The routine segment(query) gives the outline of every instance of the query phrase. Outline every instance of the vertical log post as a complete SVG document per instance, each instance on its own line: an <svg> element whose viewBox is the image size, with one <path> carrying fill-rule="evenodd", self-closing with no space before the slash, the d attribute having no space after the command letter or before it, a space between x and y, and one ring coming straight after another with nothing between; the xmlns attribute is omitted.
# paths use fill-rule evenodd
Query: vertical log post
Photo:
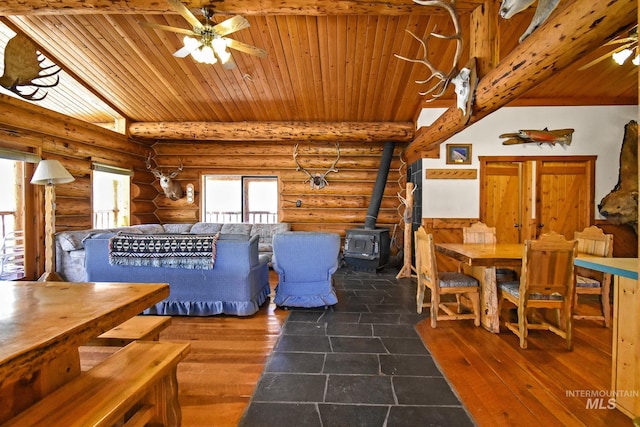
<svg viewBox="0 0 640 427"><path fill-rule="evenodd" d="M405 224L404 229L404 263L402 268L396 277L397 278L410 278L412 269L412 224L413 203L414 199L413 195L414 189L414 183L408 182L406 185L406 198L404 202L405 206L404 219Z"/></svg>
<svg viewBox="0 0 640 427"><path fill-rule="evenodd" d="M37 280L42 281L62 281L61 277L55 272L55 244L54 240L55 234L55 188L54 184L47 184L45 187L45 270L42 276Z"/></svg>

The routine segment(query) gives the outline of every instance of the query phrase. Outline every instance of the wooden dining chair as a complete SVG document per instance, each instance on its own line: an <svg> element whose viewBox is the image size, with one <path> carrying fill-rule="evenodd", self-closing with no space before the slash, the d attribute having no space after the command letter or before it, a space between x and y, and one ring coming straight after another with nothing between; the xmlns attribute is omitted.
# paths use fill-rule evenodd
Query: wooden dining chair
<svg viewBox="0 0 640 427"><path fill-rule="evenodd" d="M583 319L602 320L605 327L610 327L611 319L610 294L610 290L612 279L612 275L580 267L576 267L576 293L574 305L574 319ZM577 241L577 253L594 256L609 257L613 256L613 234L605 234L603 230L596 226L592 226L584 229L583 231L574 233L574 237ZM600 295L601 314L597 315L589 315L577 312L580 308L580 304L579 299L580 295Z"/></svg>
<svg viewBox="0 0 640 427"><path fill-rule="evenodd" d="M468 227L463 227L463 243L493 244L497 243L496 228L487 226L485 223L479 221L472 224ZM510 281L517 280L517 274L513 269L502 267L496 267L496 281Z"/></svg>
<svg viewBox="0 0 640 427"><path fill-rule="evenodd" d="M415 238L415 252L417 280L417 294L416 298L417 308L417 313L422 313L423 307L430 307L431 326L435 328L438 320L453 320L474 319L474 326L480 326L480 320L479 283L474 277L458 272L438 272L432 234L426 234L424 227L420 227L414 234ZM464 313L461 295L470 301L473 313ZM441 295L456 294L456 302L441 301ZM431 293L430 303L424 303L424 298L427 287Z"/></svg>
<svg viewBox="0 0 640 427"><path fill-rule="evenodd" d="M532 329L548 330L565 339L568 350L572 350L572 313L575 288L574 261L577 244L576 240L568 241L561 235L553 232L543 235L537 240L526 240L520 281L498 283L499 314L505 301L514 304L517 308L517 322L505 321L505 326L519 337L521 348L526 349L528 332ZM534 312L539 309L554 309L558 311L557 320L557 325L550 323L544 313Z"/></svg>
<svg viewBox="0 0 640 427"><path fill-rule="evenodd" d="M496 234L496 228L487 226L485 223L479 221L472 224L468 227L463 227L463 243L473 243L492 244L497 243Z"/></svg>

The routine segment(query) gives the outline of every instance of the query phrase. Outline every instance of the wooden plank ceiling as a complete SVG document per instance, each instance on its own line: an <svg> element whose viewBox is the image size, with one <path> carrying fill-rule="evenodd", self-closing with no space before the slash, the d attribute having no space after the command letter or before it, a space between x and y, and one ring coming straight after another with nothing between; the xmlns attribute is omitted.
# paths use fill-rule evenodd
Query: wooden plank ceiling
<svg viewBox="0 0 640 427"><path fill-rule="evenodd" d="M220 14L213 17L217 23L234 14L246 16L251 27L229 35L234 39L265 49L268 56L260 58L232 50L238 68L228 71L220 65L197 64L191 57L175 58L171 54L183 46L182 35L150 28L139 23L147 22L189 29L190 25L163 0L132 0L83 2L79 0L4 0L0 6L0 17L6 25L31 37L47 56L88 89L81 92L72 82L49 90L55 105L48 107L86 121L99 123L119 114L130 122L245 122L305 121L318 122L413 122L421 107L449 106L453 103L451 87L438 102L427 103L418 93L427 87L414 82L428 77L426 66L397 59L394 54L417 58L422 54L420 44L404 30L423 36L430 31L448 34L452 32L451 18L439 8L417 5L409 0L359 2L355 1L216 1L213 6ZM607 59L582 72L576 69L611 49L604 47L585 54L581 60L528 92L518 101L518 105L561 105L638 104L638 71L631 63L620 66ZM532 9L507 20L498 18L499 57L503 57L518 45L517 40L531 20ZM455 48L455 43L431 38L429 42L429 58L437 68L449 71ZM483 1L461 0L456 4L465 42L461 65L467 62L471 11L482 5ZM200 18L199 9L209 2L191 0L184 3ZM58 90L77 92L76 100L52 96ZM105 102L91 100L87 90Z"/></svg>

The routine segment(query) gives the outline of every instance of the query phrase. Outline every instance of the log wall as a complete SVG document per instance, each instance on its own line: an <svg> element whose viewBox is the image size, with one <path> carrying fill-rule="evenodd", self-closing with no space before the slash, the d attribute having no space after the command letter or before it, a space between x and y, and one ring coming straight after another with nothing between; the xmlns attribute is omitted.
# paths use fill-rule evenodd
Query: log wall
<svg viewBox="0 0 640 427"><path fill-rule="evenodd" d="M38 154L44 159L58 159L76 180L71 183L56 186L56 231L92 228L92 202L91 169L94 162L137 170L144 169L144 157L151 149L147 143L134 141L120 134L102 128L5 95L0 95L0 146ZM41 222L43 214L35 217L36 224ZM154 209L142 213L153 215ZM41 196L37 208L44 203Z"/></svg>
<svg viewBox="0 0 640 427"><path fill-rule="evenodd" d="M183 188L189 183L194 184L196 193L195 204L189 205L184 198L173 202L161 193L153 200L157 207L156 214L162 223L200 221L201 197L201 178L203 174L261 175L278 177L279 198L278 203L279 208L278 221L291 223L293 230L336 232L344 236L346 229L363 226L385 143L340 142L340 158L336 166L339 172L327 174L326 178L329 184L322 189L311 189L306 176L302 171L297 171L293 156L295 141L230 143L226 142L186 142L159 142L153 146L159 168L168 170L177 166L179 157L185 167L177 178ZM399 212L398 192L405 193L406 169L399 156L403 147L396 146L376 225L389 227L396 238L392 252L402 245L402 218ZM336 144L329 142L300 142L297 161L311 173L324 173L336 158ZM158 183L154 182L154 186L159 190ZM299 199L300 207L295 206ZM147 190L139 188L140 193Z"/></svg>

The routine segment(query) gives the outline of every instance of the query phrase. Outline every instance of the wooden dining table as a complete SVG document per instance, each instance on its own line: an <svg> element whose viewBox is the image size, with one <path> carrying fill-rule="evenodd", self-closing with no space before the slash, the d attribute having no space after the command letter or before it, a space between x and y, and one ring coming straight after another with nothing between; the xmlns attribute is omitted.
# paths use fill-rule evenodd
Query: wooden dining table
<svg viewBox="0 0 640 427"><path fill-rule="evenodd" d="M435 250L452 258L463 264L464 272L479 280L481 290L480 295L481 319L481 325L492 333L499 333L499 320L496 271L496 267L508 267L517 269L521 267L524 250L524 244L501 243L491 244L467 243L435 243Z"/></svg>
<svg viewBox="0 0 640 427"><path fill-rule="evenodd" d="M79 348L94 338L142 312L147 308L169 296L169 285L164 283L85 283L19 281L21 282L0 282L0 403L0 423L12 417L46 395L80 374L80 361Z"/></svg>

